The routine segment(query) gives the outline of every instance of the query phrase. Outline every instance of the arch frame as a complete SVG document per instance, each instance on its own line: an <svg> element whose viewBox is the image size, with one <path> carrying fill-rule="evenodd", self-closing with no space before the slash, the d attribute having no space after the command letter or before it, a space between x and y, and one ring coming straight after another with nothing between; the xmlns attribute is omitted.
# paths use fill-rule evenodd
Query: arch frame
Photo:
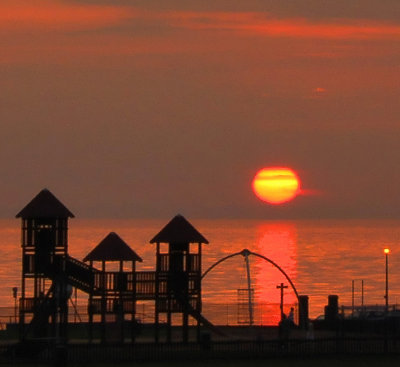
<svg viewBox="0 0 400 367"><path fill-rule="evenodd" d="M231 258L236 256L241 255L244 257L246 257L250 255L253 255L262 259L268 262L280 271L285 277L286 278L295 294L298 301L299 303L299 295L296 288L294 284L286 272L276 263L272 260L260 254L251 251L247 249L243 249L242 251L231 254L222 258L213 264L202 274L201 279L201 280L212 270L217 266L223 262Z"/></svg>

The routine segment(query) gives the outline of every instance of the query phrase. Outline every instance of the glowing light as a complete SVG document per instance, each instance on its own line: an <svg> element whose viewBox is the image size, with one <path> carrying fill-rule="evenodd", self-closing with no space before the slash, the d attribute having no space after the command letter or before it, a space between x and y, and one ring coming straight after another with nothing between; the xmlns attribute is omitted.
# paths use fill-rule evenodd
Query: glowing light
<svg viewBox="0 0 400 367"><path fill-rule="evenodd" d="M390 253L390 249L389 248L385 248L384 251L385 254L389 254Z"/></svg>
<svg viewBox="0 0 400 367"><path fill-rule="evenodd" d="M252 185L254 192L258 198L271 204L280 204L294 199L300 192L300 181L296 173L292 169L281 167L270 167L268 168L264 168L257 173L253 180Z"/></svg>

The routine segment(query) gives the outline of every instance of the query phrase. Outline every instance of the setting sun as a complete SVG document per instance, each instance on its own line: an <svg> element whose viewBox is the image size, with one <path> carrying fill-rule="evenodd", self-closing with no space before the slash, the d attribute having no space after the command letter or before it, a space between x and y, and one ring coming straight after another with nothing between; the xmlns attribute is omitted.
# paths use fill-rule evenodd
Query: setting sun
<svg viewBox="0 0 400 367"><path fill-rule="evenodd" d="M257 173L253 180L252 185L254 192L258 198L271 204L280 204L291 200L299 194L300 190L300 181L296 173L292 169L281 167L271 167L267 168L264 168Z"/></svg>

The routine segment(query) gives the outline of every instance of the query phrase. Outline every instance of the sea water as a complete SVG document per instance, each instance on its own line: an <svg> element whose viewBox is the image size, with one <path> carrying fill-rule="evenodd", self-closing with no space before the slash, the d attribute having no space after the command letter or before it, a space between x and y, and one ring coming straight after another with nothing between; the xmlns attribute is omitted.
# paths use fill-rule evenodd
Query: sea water
<svg viewBox="0 0 400 367"><path fill-rule="evenodd" d="M361 304L361 284L364 284L363 301L365 305L384 304L386 266L384 248L391 248L388 257L389 289L389 304L396 304L400 299L400 220L309 220L289 221L235 220L199 220L188 218L191 222L208 240L210 244L203 245L203 272L220 259L247 249L268 259L280 267L293 283L299 295L309 295L310 316L314 317L323 314L328 295L337 294L341 305ZM239 254L226 260L209 272L202 281L203 314L213 322L220 324L233 324L249 322L248 292L249 280L247 276L245 258ZM137 264L137 270L153 271L155 267L155 246L148 242L169 220L97 220L71 219L69 227L69 254L80 260L111 231L117 232L144 261ZM295 293L284 274L270 262L258 256L249 255L249 262L253 317L256 324L276 324L280 318L281 282L285 286L283 294L284 313L297 303ZM8 310L2 312L3 321L12 316L14 303L12 287L20 288L21 274L20 224L18 220L0 220L0 304ZM79 292L75 299L84 314L87 295ZM138 306L138 313L144 318L149 316L149 302Z"/></svg>

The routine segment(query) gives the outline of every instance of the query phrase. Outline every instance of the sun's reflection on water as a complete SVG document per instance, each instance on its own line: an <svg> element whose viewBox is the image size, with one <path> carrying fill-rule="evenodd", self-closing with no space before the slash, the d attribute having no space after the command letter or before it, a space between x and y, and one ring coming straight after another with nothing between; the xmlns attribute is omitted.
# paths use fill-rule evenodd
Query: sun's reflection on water
<svg viewBox="0 0 400 367"><path fill-rule="evenodd" d="M293 283L296 283L297 277L297 232L295 224L288 222L268 222L260 224L257 228L257 237L256 252L266 257L275 263L289 276ZM253 259L255 262L255 270L254 274L256 294L255 292L255 299L260 305L264 309L262 313L263 317L262 323L275 323L279 321L280 315L279 307L281 294L278 287L282 283L289 288L284 288L284 312L287 313L291 305L297 302L295 294L286 278L278 269L268 262L258 257ZM271 304L276 305L273 308Z"/></svg>
<svg viewBox="0 0 400 367"><path fill-rule="evenodd" d="M297 231L296 224L292 222L250 222L238 224L233 230L236 236L229 236L229 243L225 243L224 234L220 232L210 234L216 240L206 249L204 261L207 266L224 257L241 251L245 248L269 259L278 265L291 279L294 284L297 280ZM210 318L217 313L218 308L224 308L228 303L237 315L231 315L229 319L234 323L241 319L249 319L247 302L248 301L246 268L244 258L239 255L223 262L205 277L203 290L205 307ZM269 262L257 256L249 255L251 287L254 292L253 316L255 324L269 325L278 323L280 319L280 290L275 287L282 283L290 288L284 289L284 312L288 313L292 305L298 301L285 276ZM213 307L207 306L213 303ZM213 262L208 262L212 258Z"/></svg>

